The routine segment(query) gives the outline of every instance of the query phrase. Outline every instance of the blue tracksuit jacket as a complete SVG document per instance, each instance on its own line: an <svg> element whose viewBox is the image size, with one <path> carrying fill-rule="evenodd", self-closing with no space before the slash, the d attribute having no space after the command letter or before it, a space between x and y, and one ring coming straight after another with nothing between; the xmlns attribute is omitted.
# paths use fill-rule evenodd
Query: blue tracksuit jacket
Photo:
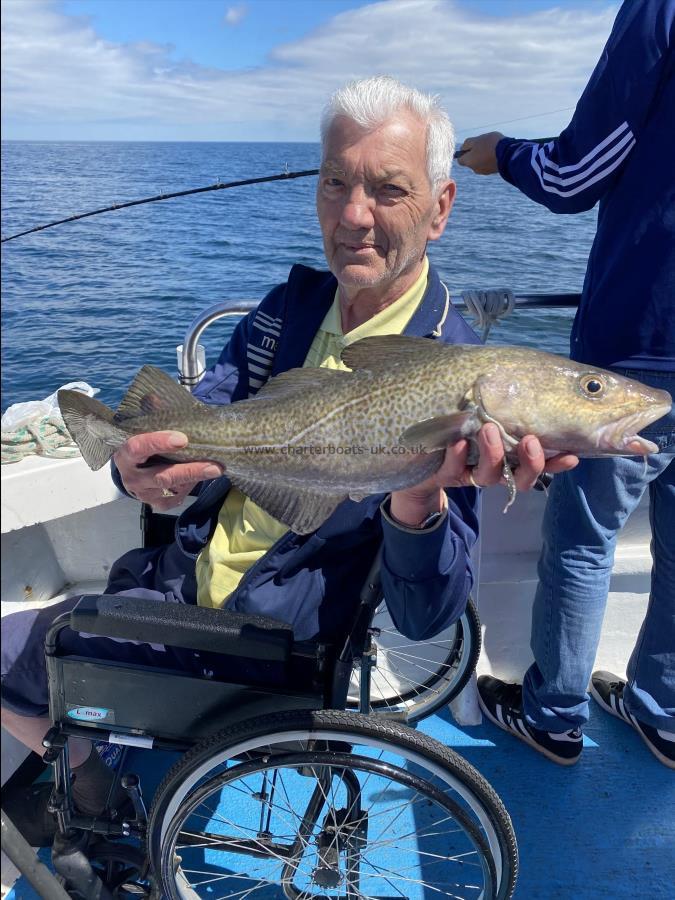
<svg viewBox="0 0 675 900"><path fill-rule="evenodd" d="M326 639L344 632L379 543L384 542L382 581L388 608L398 630L411 639L428 639L456 620L463 612L473 581L470 553L478 535L477 492L474 488L448 489L449 513L438 527L414 533L394 527L381 518L380 505L386 495L374 495L359 502L346 500L314 534L301 536L289 531L247 572L228 602L229 609L272 616L293 625L297 640L319 635ZM302 365L318 328L333 301L337 285L333 275L298 265L292 268L288 282L273 289L254 312L241 320L215 366L205 376L194 392L203 402L225 404L252 396L270 376ZM112 592L139 587L167 591L186 602L196 602L195 559L212 535L230 483L226 476L201 484L196 502L177 519L175 543L160 550L135 550L121 558L112 570L108 590ZM426 293L404 333L439 338L449 343L479 343L474 332L448 302L446 290L431 266ZM118 486L122 487L117 473L113 470Z"/></svg>
<svg viewBox="0 0 675 900"><path fill-rule="evenodd" d="M500 174L529 197L557 213L574 213L592 208L599 201L597 231L589 259L581 301L571 335L571 357L576 360L602 366L616 366L642 370L675 370L675 82L673 49L675 42L675 0L625 0L601 57L567 127L558 138L542 146L532 142L505 138L496 146Z"/></svg>

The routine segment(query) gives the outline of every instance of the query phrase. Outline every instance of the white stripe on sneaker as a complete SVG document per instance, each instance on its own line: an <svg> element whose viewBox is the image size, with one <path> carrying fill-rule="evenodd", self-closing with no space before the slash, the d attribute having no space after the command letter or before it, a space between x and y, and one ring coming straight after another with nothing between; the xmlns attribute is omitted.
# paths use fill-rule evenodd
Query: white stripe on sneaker
<svg viewBox="0 0 675 900"><path fill-rule="evenodd" d="M573 736L572 732L567 732L561 733L547 732L548 736L553 740L560 742L578 743L582 740L581 736Z"/></svg>
<svg viewBox="0 0 675 900"><path fill-rule="evenodd" d="M531 735L527 729L523 721L518 718L514 718L511 723L513 727L519 731L527 740L531 741L532 739Z"/></svg>

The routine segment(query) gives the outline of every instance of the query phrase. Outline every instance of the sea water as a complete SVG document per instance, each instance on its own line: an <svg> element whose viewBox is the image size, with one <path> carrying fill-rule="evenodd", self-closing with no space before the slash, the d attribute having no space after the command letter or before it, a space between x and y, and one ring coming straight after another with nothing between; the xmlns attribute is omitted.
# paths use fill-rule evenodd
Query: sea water
<svg viewBox="0 0 675 900"><path fill-rule="evenodd" d="M111 405L119 401L134 374L146 362L176 373L176 351L193 316L216 302L259 298L284 279L294 262L325 268L321 236L314 209L316 176L201 194L120 210L68 223L3 244L2 312L2 410L12 403L43 398L66 382L81 380L101 389L98 398ZM319 167L320 147L308 143L94 142L2 142L2 237L68 216L143 197L217 183ZM580 291L595 227L595 212L559 217L529 200L497 176L480 177L456 165L457 198L444 236L428 252L455 300L464 289L507 287L518 293ZM572 310L521 311L494 327L489 339L567 353ZM214 362L234 324L228 319L206 331L207 363Z"/></svg>

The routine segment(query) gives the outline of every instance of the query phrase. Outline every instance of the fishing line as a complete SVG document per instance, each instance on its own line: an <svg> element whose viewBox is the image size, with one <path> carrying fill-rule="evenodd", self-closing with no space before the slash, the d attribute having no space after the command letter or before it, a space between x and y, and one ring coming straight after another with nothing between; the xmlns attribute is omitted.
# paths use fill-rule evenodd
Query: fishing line
<svg viewBox="0 0 675 900"><path fill-rule="evenodd" d="M555 114L555 113L569 111L575 109L575 107L566 107L542 113L530 115L509 120L503 120L469 128L460 129L459 133L465 133L468 131L475 131L478 133L482 133L484 129L494 127L500 125L509 124L534 118ZM530 139L533 140L545 140L543 139Z"/></svg>
<svg viewBox="0 0 675 900"><path fill-rule="evenodd" d="M42 225L36 226L18 233L2 238L0 244L62 224L101 214L134 206L187 196L194 194L228 189L241 186L301 178L319 174L319 169L312 169L295 172L286 172L278 174L224 183L219 182L213 185L168 193L163 193L150 197L110 205L106 207L83 213L74 215ZM497 125L539 117L550 113L540 113L518 119L508 120L481 126L474 129L463 129L462 131L473 130L477 131ZM546 143L554 138L529 139L538 143ZM466 150L456 150L453 158L458 158L466 153ZM565 111L573 107L551 111L551 113Z"/></svg>

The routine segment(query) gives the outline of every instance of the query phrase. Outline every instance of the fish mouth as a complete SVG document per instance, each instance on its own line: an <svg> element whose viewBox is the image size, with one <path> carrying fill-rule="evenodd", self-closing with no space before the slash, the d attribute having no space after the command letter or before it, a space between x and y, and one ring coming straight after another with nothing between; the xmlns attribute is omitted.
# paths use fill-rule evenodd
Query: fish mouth
<svg viewBox="0 0 675 900"><path fill-rule="evenodd" d="M639 431L666 415L671 410L671 403L656 404L649 409L630 414L597 429L594 436L596 445L599 450L609 454L614 453L624 453L628 455L646 455L659 452L659 447L654 443L639 435Z"/></svg>

